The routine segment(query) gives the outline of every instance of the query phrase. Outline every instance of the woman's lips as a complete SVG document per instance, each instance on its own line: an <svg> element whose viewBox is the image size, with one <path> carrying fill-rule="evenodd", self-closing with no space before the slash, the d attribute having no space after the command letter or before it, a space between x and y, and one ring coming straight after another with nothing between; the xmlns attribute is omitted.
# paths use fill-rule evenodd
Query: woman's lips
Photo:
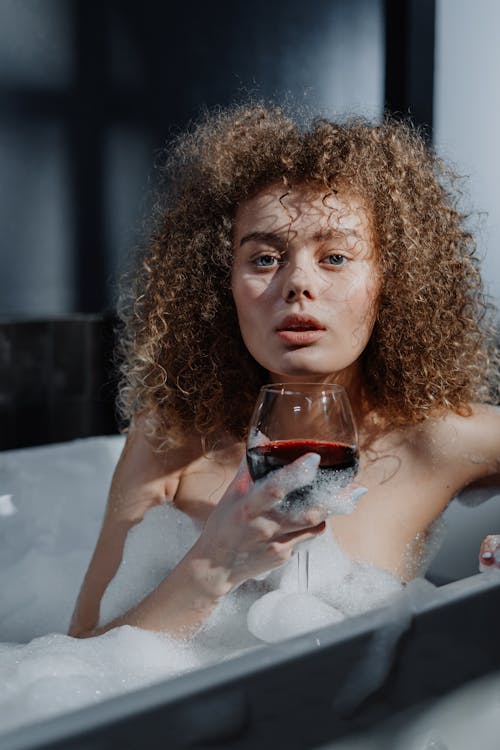
<svg viewBox="0 0 500 750"><path fill-rule="evenodd" d="M304 345L313 343L319 339L325 334L325 330L321 329L295 330L286 329L284 330L278 330L277 333L278 337L284 342L291 345Z"/></svg>
<svg viewBox="0 0 500 750"><path fill-rule="evenodd" d="M289 315L281 322L276 331L279 338L284 342L290 345L304 345L313 343L324 335L325 329L317 319L306 315Z"/></svg>

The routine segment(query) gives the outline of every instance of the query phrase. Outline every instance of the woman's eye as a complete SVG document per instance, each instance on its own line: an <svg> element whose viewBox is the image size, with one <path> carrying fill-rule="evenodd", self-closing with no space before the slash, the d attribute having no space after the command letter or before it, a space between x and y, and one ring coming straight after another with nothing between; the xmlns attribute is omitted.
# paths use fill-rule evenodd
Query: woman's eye
<svg viewBox="0 0 500 750"><path fill-rule="evenodd" d="M331 254L326 257L326 262L331 265L336 266L340 266L344 265L347 261L347 259L345 256L338 254Z"/></svg>
<svg viewBox="0 0 500 750"><path fill-rule="evenodd" d="M262 255L257 257L254 261L255 265L259 267L263 267L268 268L273 267L274 264L278 262L278 258L272 255Z"/></svg>

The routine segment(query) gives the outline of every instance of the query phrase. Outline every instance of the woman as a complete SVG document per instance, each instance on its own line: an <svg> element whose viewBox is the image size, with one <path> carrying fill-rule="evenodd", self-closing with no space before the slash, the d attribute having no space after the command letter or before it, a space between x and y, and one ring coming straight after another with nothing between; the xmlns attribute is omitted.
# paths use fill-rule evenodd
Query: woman
<svg viewBox="0 0 500 750"><path fill-rule="evenodd" d="M471 235L467 232L447 185L452 177L413 131L401 124L333 123L319 119L304 131L280 109L249 105L218 113L178 139L166 166L166 178L151 240L132 282L130 301L124 307L122 411L130 421L126 443L114 475L103 525L75 610L70 635L92 636L125 623L184 637L196 632L220 601L244 581L288 562L298 544L318 536L330 523L339 546L350 558L367 561L407 582L419 572L418 559L430 528L456 493L472 483L500 484L500 414L495 408L497 361ZM316 469L317 457L311 453L254 486L245 467L244 444L247 424L261 384L282 381L336 382L345 385L352 402L360 434L360 483L368 489L352 514L329 519L316 507L293 517L276 511L275 504ZM99 628L99 604L120 563L127 533L151 507L167 502L204 524L199 539L161 584L131 609Z"/></svg>

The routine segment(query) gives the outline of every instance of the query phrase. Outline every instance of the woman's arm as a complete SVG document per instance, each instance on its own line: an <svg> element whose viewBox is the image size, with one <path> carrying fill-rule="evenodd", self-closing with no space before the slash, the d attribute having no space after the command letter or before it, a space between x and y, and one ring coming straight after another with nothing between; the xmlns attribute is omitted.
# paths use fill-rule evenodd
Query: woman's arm
<svg viewBox="0 0 500 750"><path fill-rule="evenodd" d="M134 607L102 627L96 627L99 615L99 605L92 602L87 611L91 614L86 621L82 618L72 626L69 634L78 637L91 637L100 635L111 629L125 624L151 630L164 632L176 638L189 638L203 624L219 601L230 589L212 570L210 560L202 557L194 547L169 575L161 582L159 586ZM99 593L101 598L107 585L111 579L110 577L101 591L92 593Z"/></svg>
<svg viewBox="0 0 500 750"><path fill-rule="evenodd" d="M468 462L472 464L474 476L466 485L468 489L475 489L500 487L500 407L480 405L482 406L474 406L474 412L469 422L465 422L464 436L465 452ZM496 533L491 533L483 539L478 553L479 567L482 572L491 568L500 568L500 535Z"/></svg>
<svg viewBox="0 0 500 750"><path fill-rule="evenodd" d="M81 588L72 617L69 635L78 636L93 630L98 623L100 602L108 585L119 568L128 531L142 519L147 510L157 504L170 500L174 497L179 480L179 466L186 458L174 452L169 467L163 458L154 452L143 431L144 421L140 418L131 425L126 442L112 479L106 510L98 540Z"/></svg>
<svg viewBox="0 0 500 750"><path fill-rule="evenodd" d="M446 508L452 498L465 487L500 486L500 410L491 406L473 405L473 413L468 417L448 413L445 417L434 419L401 433L396 431L380 438L371 448L369 456L363 464L358 480L369 488L368 494L362 498L353 514L332 519L332 528L340 545L349 556L372 563L406 580L418 575L426 546L428 531Z"/></svg>
<svg viewBox="0 0 500 750"><path fill-rule="evenodd" d="M468 472L470 478L466 485L478 487L500 486L500 407L486 405L472 405L473 414L469 417L455 419L460 421L459 433L454 445L457 462Z"/></svg>
<svg viewBox="0 0 500 750"><path fill-rule="evenodd" d="M113 523L108 517L104 522L92 557L80 590L72 617L68 634L75 637L79 637L85 634L90 634L97 624L99 619L100 605L101 600L108 585L116 573L121 561L125 542L128 531L133 524L129 523Z"/></svg>
<svg viewBox="0 0 500 750"><path fill-rule="evenodd" d="M317 468L319 456L311 455L303 457L281 471L254 485L244 464L207 521L200 538L172 572L149 594L134 607L103 627L97 627L100 601L121 560L125 539L130 527L141 519L148 507L164 500L166 477L175 496L173 473L163 474L160 480L151 478L140 464L131 471L131 455L136 455L133 450L125 450L114 477L103 528L80 594L69 634L79 637L96 636L124 624L165 632L175 637L190 637L208 617L221 598L245 580L279 566L288 560L297 544L313 538L324 530L326 510L314 508L292 517L275 511L274 506L292 489L310 482ZM142 473L142 482L137 484L137 475Z"/></svg>

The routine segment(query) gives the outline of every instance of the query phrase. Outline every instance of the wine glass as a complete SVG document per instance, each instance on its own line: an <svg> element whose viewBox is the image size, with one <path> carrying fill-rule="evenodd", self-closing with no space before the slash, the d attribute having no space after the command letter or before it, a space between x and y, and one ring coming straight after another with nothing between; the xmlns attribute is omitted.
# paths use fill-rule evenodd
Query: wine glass
<svg viewBox="0 0 500 750"><path fill-rule="evenodd" d="M356 425L346 390L338 384L279 383L262 386L250 422L247 443L247 462L252 479L256 481L307 453L313 452L320 455L320 464L313 482L290 492L279 505L279 509L284 512L297 513L312 505L327 507L329 514L351 512L353 506L348 501L349 496L343 491L353 480L358 470L359 458ZM298 588L300 592L307 591L309 582L309 550L298 550Z"/></svg>

